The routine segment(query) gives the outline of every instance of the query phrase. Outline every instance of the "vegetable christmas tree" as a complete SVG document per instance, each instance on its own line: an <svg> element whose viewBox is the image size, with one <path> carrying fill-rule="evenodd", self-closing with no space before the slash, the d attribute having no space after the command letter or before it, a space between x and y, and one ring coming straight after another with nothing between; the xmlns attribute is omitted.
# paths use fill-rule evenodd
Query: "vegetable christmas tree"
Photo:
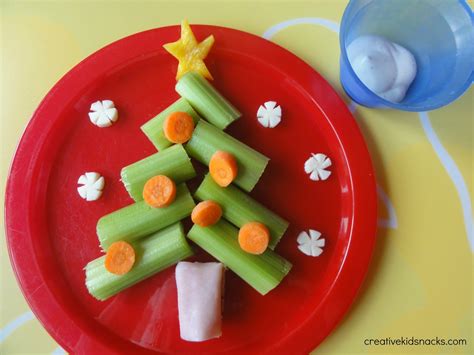
<svg viewBox="0 0 474 355"><path fill-rule="evenodd" d="M179 60L176 90L182 97L140 128L160 152L123 168L121 172L121 178L128 193L135 202L103 217L98 221L97 232L102 249L107 250L113 245L115 260L103 256L86 265L86 285L90 293L99 300L104 300L126 288L192 255L192 251L186 240L181 220L192 215L194 225L186 236L225 265L263 295L275 288L291 269L291 263L276 254L273 250L289 226L287 222L248 195L257 183L269 162L268 158L223 131L231 123L241 116L240 112L215 89L205 78L213 79L203 61L214 43L214 37L210 36L198 43L187 22L183 20L180 40L164 45L165 49ZM206 175L194 195L196 199L203 201L197 207L185 183L197 175L189 158L194 158L209 167L210 173ZM126 265L121 265L120 250L127 250ZM136 253L132 259L128 245L132 246ZM121 271L122 275L114 274L110 268ZM119 247L114 243L127 243Z"/></svg>

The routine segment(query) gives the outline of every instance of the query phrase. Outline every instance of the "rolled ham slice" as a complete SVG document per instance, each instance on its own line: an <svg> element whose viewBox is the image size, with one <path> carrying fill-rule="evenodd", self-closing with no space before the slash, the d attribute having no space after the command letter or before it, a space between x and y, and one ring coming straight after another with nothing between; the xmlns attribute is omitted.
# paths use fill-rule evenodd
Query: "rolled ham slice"
<svg viewBox="0 0 474 355"><path fill-rule="evenodd" d="M203 341L221 336L221 310L224 275L225 270L223 264L215 262L203 263L193 262L179 262L176 267L175 275L176 279L178 298L178 307L180 330L180 335L183 340L195 342Z"/></svg>

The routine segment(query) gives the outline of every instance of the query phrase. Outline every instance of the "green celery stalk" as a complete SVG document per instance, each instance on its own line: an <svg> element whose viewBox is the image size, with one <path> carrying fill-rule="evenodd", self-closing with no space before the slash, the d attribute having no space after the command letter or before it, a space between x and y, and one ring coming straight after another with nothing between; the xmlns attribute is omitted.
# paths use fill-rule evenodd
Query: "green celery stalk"
<svg viewBox="0 0 474 355"><path fill-rule="evenodd" d="M234 182L237 185L248 192L252 190L258 181L270 159L229 135L203 120L200 120L194 131L192 138L187 144L185 148L189 155L204 164L208 165L213 154L218 150L225 151L232 154L236 159L238 166L238 174Z"/></svg>
<svg viewBox="0 0 474 355"><path fill-rule="evenodd" d="M175 200L169 206L161 208L154 208L147 205L144 201L140 201L113 212L99 219L97 226L97 233L101 246L105 251L114 242L119 240L132 241L148 235L179 221L184 218L190 215L195 205L194 201L189 192L185 184L177 185L177 191Z"/></svg>
<svg viewBox="0 0 474 355"><path fill-rule="evenodd" d="M238 243L238 230L222 218L219 222L211 226L205 227L194 225L189 232L187 237L210 254L228 267L262 295L264 295L276 287L288 273L292 267L291 263L268 248L262 255L254 255L246 252L241 249Z"/></svg>
<svg viewBox="0 0 474 355"><path fill-rule="evenodd" d="M181 223L176 223L132 244L134 248L136 256L135 264L129 272L123 275L115 275L107 271L104 266L105 256L102 256L88 263L85 268L86 274L86 286L90 294L98 300L104 300L172 265L192 255L193 251L187 242L184 236L184 232Z"/></svg>
<svg viewBox="0 0 474 355"><path fill-rule="evenodd" d="M214 88L207 80L197 73L193 72L187 72L177 83L175 89L180 95L188 100L191 105L195 108L198 113L208 121L220 129L224 129L232 122L240 117L241 113Z"/></svg>
<svg viewBox="0 0 474 355"><path fill-rule="evenodd" d="M165 120L171 113L176 112L185 112L192 116L195 124L199 121L200 117L188 102L184 98L180 98L156 116L145 123L140 127L143 132L150 140L157 149L161 151L163 149L168 147L173 144L167 140L163 132L163 124Z"/></svg>
<svg viewBox="0 0 474 355"><path fill-rule="evenodd" d="M130 196L136 201L143 200L143 188L147 180L157 175L165 175L172 179L177 184L193 178L196 174L189 157L182 145L177 144L170 147L125 167L121 171L121 179Z"/></svg>
<svg viewBox="0 0 474 355"><path fill-rule="evenodd" d="M217 185L208 173L195 193L195 197L200 200L212 200L218 203L222 208L224 218L240 228L246 223L256 221L265 224L268 228L270 232L271 238L269 246L272 250L276 246L288 227L289 223L285 220L274 213L242 191L238 188L232 185L224 188Z"/></svg>

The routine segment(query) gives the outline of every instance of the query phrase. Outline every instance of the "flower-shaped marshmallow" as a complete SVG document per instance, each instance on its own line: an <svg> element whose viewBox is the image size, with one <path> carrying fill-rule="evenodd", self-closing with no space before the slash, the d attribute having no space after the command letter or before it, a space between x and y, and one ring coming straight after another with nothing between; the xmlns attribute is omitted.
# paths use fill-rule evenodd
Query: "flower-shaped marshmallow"
<svg viewBox="0 0 474 355"><path fill-rule="evenodd" d="M332 165L330 158L325 155L321 153L315 154L312 153L310 158L305 162L304 167L305 172L310 175L310 179L314 181L325 180L331 175L331 171L325 170Z"/></svg>
<svg viewBox="0 0 474 355"><path fill-rule="evenodd" d="M99 173L93 172L86 172L85 174L80 176L78 180L78 184L82 186L77 187L77 190L80 196L84 199L88 201L94 201L100 198L105 184L105 180Z"/></svg>
<svg viewBox="0 0 474 355"><path fill-rule="evenodd" d="M113 101L109 100L100 100L93 103L90 108L91 112L89 112L89 118L93 124L99 127L110 127L113 123L117 121L118 117L118 112L114 105Z"/></svg>
<svg viewBox="0 0 474 355"><path fill-rule="evenodd" d="M315 230L310 229L308 235L308 232L304 231L300 233L297 239L298 249L306 255L316 257L322 254L323 250L322 248L325 246L325 239L321 238L321 233Z"/></svg>
<svg viewBox="0 0 474 355"><path fill-rule="evenodd" d="M257 118L260 124L265 127L274 128L279 124L281 120L282 112L281 108L276 102L272 101L268 101L263 104L259 108L257 112Z"/></svg>

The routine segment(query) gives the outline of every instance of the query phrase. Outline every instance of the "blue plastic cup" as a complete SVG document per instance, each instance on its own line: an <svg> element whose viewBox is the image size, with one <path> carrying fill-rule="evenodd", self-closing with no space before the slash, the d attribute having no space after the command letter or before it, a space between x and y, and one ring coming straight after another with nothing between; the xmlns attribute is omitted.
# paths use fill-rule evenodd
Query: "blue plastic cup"
<svg viewBox="0 0 474 355"><path fill-rule="evenodd" d="M343 15L340 32L341 57L340 62L340 76L342 85L347 94L357 103L368 107L387 108L409 111L426 111L435 109L448 104L461 96L471 84L474 78L474 15L468 4L462 0L351 0ZM415 57L417 64L417 74L404 99L399 103L394 103L381 98L366 87L357 76L351 66L347 56L346 49L351 42L361 35L379 35L408 49Z"/></svg>

